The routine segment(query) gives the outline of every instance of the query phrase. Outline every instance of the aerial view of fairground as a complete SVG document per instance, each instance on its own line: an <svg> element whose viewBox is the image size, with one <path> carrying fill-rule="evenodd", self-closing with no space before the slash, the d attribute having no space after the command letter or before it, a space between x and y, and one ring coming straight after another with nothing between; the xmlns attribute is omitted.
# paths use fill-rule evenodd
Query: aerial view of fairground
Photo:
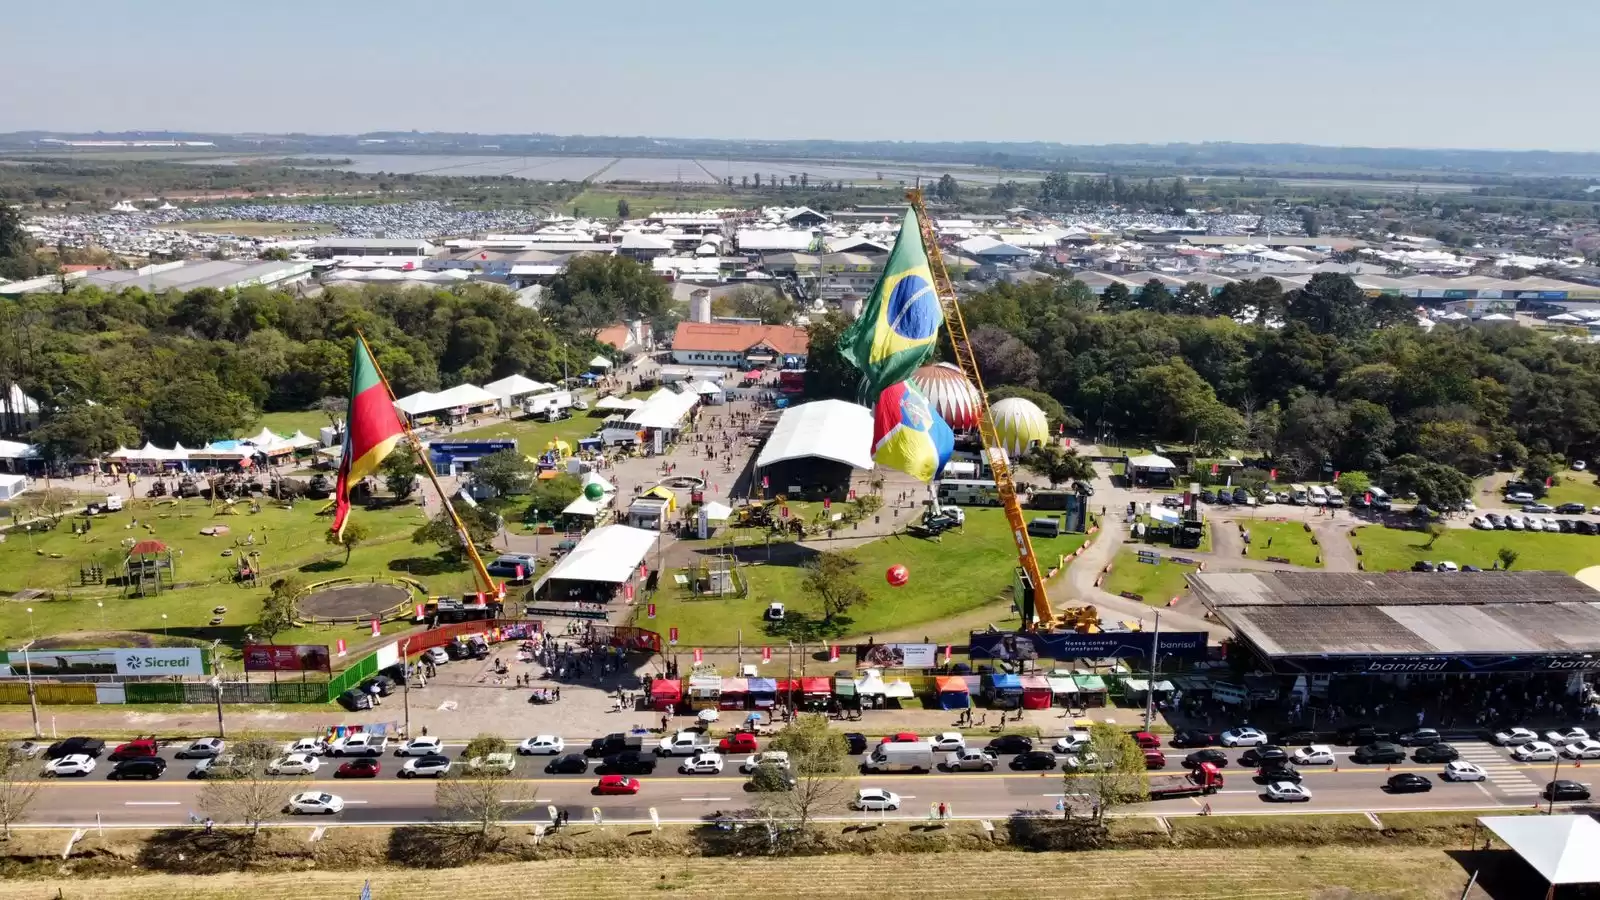
<svg viewBox="0 0 1600 900"><path fill-rule="evenodd" d="M1173 31L1148 10L1034 11L1031 28L1002 27L975 8L932 25L900 2L799 22L759 9L681 13L629 3L627 16L505 6L473 55L398 47L368 19L396 11L363 3L260 22L178 8L94 13L128 47L180 40L207 78L128 68L125 54L59 60L46 39L0 54L0 70L31 86L0 114L0 898L397 898L471 883L483 897L926 897L931 893L1138 898L1575 898L1597 896L1600 833L1589 773L1600 757L1600 249L1600 132L1521 93L1476 98L1500 111L1493 141L1461 115L1421 119L1355 72L1386 67L1372 42L1415 45L1439 23L1404 8L1333 24L1297 10L1212 9L1205 31ZM1113 37L1139 32L1168 59L1204 49L1288 73L1242 105L1194 102L1224 92L1129 68ZM593 35L616 59L580 80L520 65L530 33ZM960 49L880 73L852 42L910 33ZM727 81L670 63L738 54L722 18L779 45ZM1578 79L1576 21L1522 75L1536 86ZM307 65L293 92L245 88L289 48ZM1058 73L1026 67L1058 53L1042 35L1070 35L1080 61ZM1457 44L1506 36L1489 14L1455 24ZM1260 40L1262 16L1295 20L1290 47ZM28 9L16 34L45 34L52 23Z"/></svg>

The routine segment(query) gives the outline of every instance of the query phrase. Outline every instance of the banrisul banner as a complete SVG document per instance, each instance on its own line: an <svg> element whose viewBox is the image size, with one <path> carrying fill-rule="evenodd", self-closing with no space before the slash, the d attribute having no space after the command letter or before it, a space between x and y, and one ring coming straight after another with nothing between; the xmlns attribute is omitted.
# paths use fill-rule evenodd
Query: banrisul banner
<svg viewBox="0 0 1600 900"><path fill-rule="evenodd" d="M205 675L205 652L197 648L122 648L94 650L68 650L34 649L27 652L11 651L5 654L6 667L12 675L32 674L35 678L61 675L121 675L143 677Z"/></svg>
<svg viewBox="0 0 1600 900"><path fill-rule="evenodd" d="M1162 657L1204 658L1206 652L1208 635L1203 632L1160 632L1159 637L1152 631L1085 634L1072 632L1046 633L971 632L969 642L969 656L974 659L989 658L1007 660L1047 658L1061 660L1087 658L1148 658L1153 645Z"/></svg>

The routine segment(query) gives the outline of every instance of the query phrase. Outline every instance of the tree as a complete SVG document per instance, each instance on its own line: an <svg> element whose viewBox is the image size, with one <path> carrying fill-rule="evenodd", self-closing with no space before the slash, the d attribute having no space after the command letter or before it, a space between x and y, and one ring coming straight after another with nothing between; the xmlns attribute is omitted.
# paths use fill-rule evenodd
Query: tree
<svg viewBox="0 0 1600 900"><path fill-rule="evenodd" d="M837 806L848 791L849 748L843 733L831 728L825 716L818 714L801 714L770 741L770 749L788 753L791 774L796 781L791 790L763 791L761 805L771 818L795 824L797 832L803 833L815 818Z"/></svg>
<svg viewBox="0 0 1600 900"><path fill-rule="evenodd" d="M436 790L435 803L449 822L472 827L480 841L488 839L490 831L537 802L537 789L531 781L510 777L502 771L483 768L475 770L464 760L451 768L449 774L439 780Z"/></svg>
<svg viewBox="0 0 1600 900"><path fill-rule="evenodd" d="M617 218L625 220L629 218L631 210L628 202L626 198L619 198L617 202L616 209Z"/></svg>
<svg viewBox="0 0 1600 900"><path fill-rule="evenodd" d="M346 566L354 549L371 536L370 529L361 521L352 519L347 520L341 532L330 530L326 533L326 542L343 548L346 554L344 562Z"/></svg>
<svg viewBox="0 0 1600 900"><path fill-rule="evenodd" d="M1346 274L1324 272L1313 275L1305 288L1294 290L1287 295L1286 315L1289 320L1303 322L1315 333L1333 335L1344 338L1353 338L1375 325L1371 313L1371 302Z"/></svg>
<svg viewBox="0 0 1600 900"><path fill-rule="evenodd" d="M1211 289L1202 283L1190 281L1181 287L1174 298L1174 310L1180 314L1197 315L1205 313L1211 305Z"/></svg>
<svg viewBox="0 0 1600 900"><path fill-rule="evenodd" d="M581 255L572 259L547 287L541 308L563 328L592 336L600 329L616 322L641 318L652 321L667 310L671 302L671 294L665 283L648 267L626 256L598 255Z"/></svg>
<svg viewBox="0 0 1600 900"><path fill-rule="evenodd" d="M1308 207L1302 207L1300 211L1300 216L1303 230L1306 236L1311 237L1316 237L1320 236L1320 225L1316 209Z"/></svg>
<svg viewBox="0 0 1600 900"><path fill-rule="evenodd" d="M143 431L149 439L159 444L170 446L175 443L199 446L238 434L256 418L256 412L249 400L240 394L226 389L212 372L200 372L176 378L164 386L151 400Z"/></svg>
<svg viewBox="0 0 1600 900"><path fill-rule="evenodd" d="M562 473L551 479L536 479L528 489L529 504L524 515L524 522L535 522L549 519L565 507L581 494L584 488L578 477L568 473Z"/></svg>
<svg viewBox="0 0 1600 900"><path fill-rule="evenodd" d="M304 584L298 577L286 576L271 583L269 595L264 599L261 613L252 629L253 635L262 642L270 644L275 636L296 626L296 600L305 588Z"/></svg>
<svg viewBox="0 0 1600 900"><path fill-rule="evenodd" d="M383 478L386 489L398 499L404 500L414 492L417 479L422 473L423 469L417 458L415 450L409 443L402 441L382 462L379 470Z"/></svg>
<svg viewBox="0 0 1600 900"><path fill-rule="evenodd" d="M1522 480L1532 488L1532 493L1537 497L1542 497L1548 492L1548 488L1559 484L1558 468L1555 459L1545 455L1530 455L1526 461L1522 473Z"/></svg>
<svg viewBox="0 0 1600 900"><path fill-rule="evenodd" d="M81 404L54 410L41 425L30 433L29 438L45 460L67 462L98 457L124 446L138 445L138 431L129 423L118 408L112 406Z"/></svg>
<svg viewBox="0 0 1600 900"><path fill-rule="evenodd" d="M1133 297L1132 304L1134 308L1147 311L1161 313L1169 313L1173 311L1175 304L1174 296L1164 283L1157 279L1152 278L1145 283Z"/></svg>
<svg viewBox="0 0 1600 900"><path fill-rule="evenodd" d="M953 202L959 200L961 192L960 185L952 175L944 174L939 178L933 194L942 201Z"/></svg>
<svg viewBox="0 0 1600 900"><path fill-rule="evenodd" d="M515 449L500 451L484 456L475 463L472 470L473 481L491 488L499 496L508 496L525 492L536 473L536 466Z"/></svg>
<svg viewBox="0 0 1600 900"><path fill-rule="evenodd" d="M31 278L44 272L43 264L34 255L34 242L30 233L23 228L23 222L20 212L7 201L0 200L0 279L19 280Z"/></svg>
<svg viewBox="0 0 1600 900"><path fill-rule="evenodd" d="M857 399L862 379L861 373L840 355L838 348L841 335L850 322L841 312L831 310L819 318L815 318L807 325L808 343L807 367L803 390L804 397L809 400L824 399Z"/></svg>
<svg viewBox="0 0 1600 900"><path fill-rule="evenodd" d="M1509 547L1501 547L1497 552L1497 558L1500 564L1501 570L1510 570L1514 566L1520 555L1518 551Z"/></svg>
<svg viewBox="0 0 1600 900"><path fill-rule="evenodd" d="M1052 487L1062 483L1075 480L1088 482L1093 480L1095 474L1092 460L1079 455L1076 449L1064 449L1053 442L1032 447L1020 458L1021 465L1046 478Z"/></svg>
<svg viewBox="0 0 1600 900"><path fill-rule="evenodd" d="M1449 528L1444 522L1436 520L1429 520L1425 526L1425 530L1429 537L1428 541L1424 545L1424 549L1432 549L1438 539L1448 533Z"/></svg>
<svg viewBox="0 0 1600 900"><path fill-rule="evenodd" d="M1472 494L1472 480L1456 469L1424 459L1416 454L1406 454L1397 458L1384 473L1384 480L1390 487L1392 493L1415 493L1420 502L1436 510L1457 507Z"/></svg>
<svg viewBox="0 0 1600 900"><path fill-rule="evenodd" d="M794 301L776 289L752 285L742 285L713 302L713 311L722 316L755 319L767 325L787 325L793 321L798 309Z"/></svg>
<svg viewBox="0 0 1600 900"><path fill-rule="evenodd" d="M1347 497L1352 498L1360 497L1366 494L1371 486L1371 480L1367 473L1360 471L1342 472L1335 482L1336 487Z"/></svg>
<svg viewBox="0 0 1600 900"><path fill-rule="evenodd" d="M24 752L13 746L0 746L0 833L6 841L10 839L12 826L26 819L40 788L40 782L33 776L32 763Z"/></svg>
<svg viewBox="0 0 1600 900"><path fill-rule="evenodd" d="M281 247L267 248L259 254L259 259L266 261L274 261L285 262L290 260L290 250Z"/></svg>
<svg viewBox="0 0 1600 900"><path fill-rule="evenodd" d="M805 574L801 587L804 594L816 602L822 613L824 624L830 624L835 617L854 607L867 604L869 598L866 591L856 580L857 562L844 554L824 551L804 564Z"/></svg>
<svg viewBox="0 0 1600 900"><path fill-rule="evenodd" d="M1068 770L1064 777L1063 818L1069 819L1086 812L1089 823L1097 827L1103 827L1107 816L1113 809L1129 804L1142 802L1148 798L1148 783L1143 752L1134 742L1131 736L1115 725L1097 722L1090 726L1090 739L1079 759L1095 761L1084 766L1084 771L1079 773Z"/></svg>
<svg viewBox="0 0 1600 900"><path fill-rule="evenodd" d="M465 554L457 529L448 512L442 511L413 533L412 542L419 544L435 543L445 552L457 560L464 558ZM455 509L467 531L469 539L479 548L491 548L494 537L498 534L501 523L497 514L483 508L457 503Z"/></svg>
<svg viewBox="0 0 1600 900"><path fill-rule="evenodd" d="M267 767L278 755L279 745L264 735L247 733L229 741L226 754L215 762L203 782L196 805L209 816L224 824L236 822L251 829L252 838L258 834L262 825L276 817L284 807L284 790L280 780L267 774Z"/></svg>
<svg viewBox="0 0 1600 900"><path fill-rule="evenodd" d="M1133 302L1131 294L1126 286L1118 282L1107 286L1100 296L1100 305L1109 312L1122 312L1133 308Z"/></svg>
<svg viewBox="0 0 1600 900"><path fill-rule="evenodd" d="M1479 429L1469 422L1454 419L1446 421L1434 421L1423 423L1418 432L1415 441L1418 454L1432 461L1465 471L1479 472L1488 467L1492 451L1489 442Z"/></svg>

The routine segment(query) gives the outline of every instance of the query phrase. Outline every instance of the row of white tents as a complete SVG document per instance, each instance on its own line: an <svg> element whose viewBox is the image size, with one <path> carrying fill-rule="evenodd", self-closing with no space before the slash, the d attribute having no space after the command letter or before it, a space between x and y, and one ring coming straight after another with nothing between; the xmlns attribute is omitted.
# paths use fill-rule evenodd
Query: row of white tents
<svg viewBox="0 0 1600 900"><path fill-rule="evenodd" d="M260 455L275 456L318 447L322 442L299 431L287 438L272 433L269 429L264 428L258 434L246 439L213 442L205 447L192 449L176 444L170 449L158 447L149 441L141 448L121 447L105 456L108 461L127 463L136 462L234 461Z"/></svg>
<svg viewBox="0 0 1600 900"><path fill-rule="evenodd" d="M511 375L480 387L472 384L463 384L438 392L421 391L395 400L395 408L413 417L446 410L477 408L492 405L511 406L518 398L556 389L556 385L537 381L521 375Z"/></svg>

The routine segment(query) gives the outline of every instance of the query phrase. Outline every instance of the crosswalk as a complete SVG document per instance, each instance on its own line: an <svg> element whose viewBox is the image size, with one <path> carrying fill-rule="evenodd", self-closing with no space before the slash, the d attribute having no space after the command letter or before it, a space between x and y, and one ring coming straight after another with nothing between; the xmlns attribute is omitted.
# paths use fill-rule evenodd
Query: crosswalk
<svg viewBox="0 0 1600 900"><path fill-rule="evenodd" d="M1487 781L1508 796L1529 796L1539 794L1542 788L1517 767L1499 750L1488 743L1455 743L1461 760L1473 763L1485 771Z"/></svg>

